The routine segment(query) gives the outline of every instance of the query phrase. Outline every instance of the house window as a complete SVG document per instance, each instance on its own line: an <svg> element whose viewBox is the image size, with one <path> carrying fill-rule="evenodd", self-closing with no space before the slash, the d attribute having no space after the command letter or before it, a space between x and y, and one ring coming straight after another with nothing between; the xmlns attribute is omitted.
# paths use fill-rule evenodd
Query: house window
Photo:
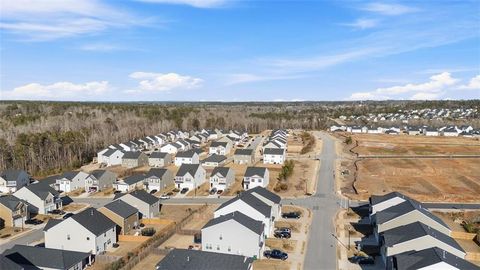
<svg viewBox="0 0 480 270"><path fill-rule="evenodd" d="M219 239L222 240L223 239L222 234L220 234Z"/></svg>
<svg viewBox="0 0 480 270"><path fill-rule="evenodd" d="M228 251L231 252L231 248L232 247L228 246Z"/></svg>
<svg viewBox="0 0 480 270"><path fill-rule="evenodd" d="M217 244L216 250L220 250L220 246L218 245Z"/></svg>
<svg viewBox="0 0 480 270"><path fill-rule="evenodd" d="M86 237L86 240L89 241L91 239L88 237Z"/></svg>
<svg viewBox="0 0 480 270"><path fill-rule="evenodd" d="M71 235L67 234L67 240L70 240L70 236Z"/></svg>

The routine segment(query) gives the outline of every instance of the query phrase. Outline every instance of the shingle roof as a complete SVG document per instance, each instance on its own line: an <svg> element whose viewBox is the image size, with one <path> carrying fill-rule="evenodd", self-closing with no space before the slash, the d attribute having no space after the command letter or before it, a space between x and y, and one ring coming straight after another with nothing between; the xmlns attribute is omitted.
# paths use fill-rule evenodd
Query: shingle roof
<svg viewBox="0 0 480 270"><path fill-rule="evenodd" d="M279 148L265 148L264 150L264 154L271 155L284 155L285 149Z"/></svg>
<svg viewBox="0 0 480 270"><path fill-rule="evenodd" d="M29 268L32 267L36 268L63 269L69 269L80 262L88 258L91 254L87 253L64 250L30 246L22 245L17 245L5 251L3 255L17 264L25 266Z"/></svg>
<svg viewBox="0 0 480 270"><path fill-rule="evenodd" d="M415 222L410 224L391 229L386 231L382 233L384 240L385 246L391 246L421 237L428 235L440 241L445 243L458 250L464 252L464 251L454 239L420 222Z"/></svg>
<svg viewBox="0 0 480 270"><path fill-rule="evenodd" d="M108 157L112 155L116 152L120 150L117 149L111 149L107 150L104 154L103 152L103 156L107 156Z"/></svg>
<svg viewBox="0 0 480 270"><path fill-rule="evenodd" d="M142 181L145 179L145 175L141 174L136 174L132 175L123 179L124 182L129 185L132 185Z"/></svg>
<svg viewBox="0 0 480 270"><path fill-rule="evenodd" d="M406 196L401 193L397 192L392 192L387 194L378 196L379 195L373 195L370 197L370 201L372 205L375 205L380 203L391 199L397 197L403 198L405 200L409 200L410 198Z"/></svg>
<svg viewBox="0 0 480 270"><path fill-rule="evenodd" d="M225 147L229 144L226 142L219 141L215 141L211 143L210 146L211 147L218 147L223 146L221 147Z"/></svg>
<svg viewBox="0 0 480 270"><path fill-rule="evenodd" d="M222 177L226 177L229 171L232 170L231 168L227 167L215 167L212 172L211 175L212 176L216 175L217 174L221 175Z"/></svg>
<svg viewBox="0 0 480 270"><path fill-rule="evenodd" d="M426 267L431 266L443 262L452 266L458 269L480 269L479 267L471 263L440 248L434 247L435 248L430 248L419 251L409 251L394 255L388 258L388 261L390 261L396 266L395 270L422 269Z"/></svg>
<svg viewBox="0 0 480 270"><path fill-rule="evenodd" d="M238 211L237 211L218 217L210 220L210 221L201 229L210 227L230 220L234 220L255 233L259 235L261 235L264 229L264 224L260 221L255 220Z"/></svg>
<svg viewBox="0 0 480 270"><path fill-rule="evenodd" d="M114 201L109 203L104 206L106 208L116 214L125 219L137 213L138 213L138 209L137 209L132 206L121 200L116 200Z"/></svg>
<svg viewBox="0 0 480 270"><path fill-rule="evenodd" d="M223 254L219 253L196 250L174 249L156 265L156 270L234 270L250 270L253 259L239 255Z"/></svg>
<svg viewBox="0 0 480 270"><path fill-rule="evenodd" d="M25 203L26 202L12 195L7 195L5 196L0 196L0 204L4 205L4 206L13 211L14 210L16 209L19 204L23 202Z"/></svg>
<svg viewBox="0 0 480 270"><path fill-rule="evenodd" d="M0 254L0 269L17 270L24 270L24 267L21 266L17 264L10 259L6 257L2 254Z"/></svg>
<svg viewBox="0 0 480 270"><path fill-rule="evenodd" d="M187 150L189 151L178 152L176 155L176 157L183 158L191 158L197 153L192 150Z"/></svg>
<svg viewBox="0 0 480 270"><path fill-rule="evenodd" d="M240 200L244 202L248 205L255 209L266 217L270 217L271 213L271 206L270 206L262 201L251 193L244 193L246 192L242 193L238 196L229 200L218 207L217 210L219 210L235 202Z"/></svg>
<svg viewBox="0 0 480 270"><path fill-rule="evenodd" d="M124 153L123 159L137 159L141 156L142 152L128 151Z"/></svg>
<svg viewBox="0 0 480 270"><path fill-rule="evenodd" d="M228 158L227 157L223 155L213 154L209 156L203 160L201 161L205 163L206 162L214 162L219 163L224 161Z"/></svg>
<svg viewBox="0 0 480 270"><path fill-rule="evenodd" d="M115 223L94 208L91 207L70 217L76 221L88 230L97 236L112 228L116 226Z"/></svg>
<svg viewBox="0 0 480 270"><path fill-rule="evenodd" d="M44 185L40 184L36 183L38 184L33 184L23 187L26 188L43 200L47 198L49 194L52 194L54 196L58 196L59 194L57 191L48 185L42 184Z"/></svg>
<svg viewBox="0 0 480 270"><path fill-rule="evenodd" d="M162 159L166 157L168 153L164 152L160 152L156 151L157 152L152 152L150 156L150 158L155 158Z"/></svg>
<svg viewBox="0 0 480 270"><path fill-rule="evenodd" d="M148 178L154 176L160 178L162 178L164 175L168 170L163 168L151 168L147 173L145 176L145 178Z"/></svg>
<svg viewBox="0 0 480 270"><path fill-rule="evenodd" d="M154 196L155 195L150 194L144 190L136 190L129 193L123 195L127 195L128 194L150 205L157 203L159 200L160 199Z"/></svg>
<svg viewBox="0 0 480 270"><path fill-rule="evenodd" d="M198 164L182 164L179 169L176 175L177 176L183 176L188 173L189 173L193 176L194 176L196 171L199 169L200 165Z"/></svg>
<svg viewBox="0 0 480 270"><path fill-rule="evenodd" d="M250 177L257 176L264 177L267 170L266 168L260 167L248 167L244 175L246 177Z"/></svg>
<svg viewBox="0 0 480 270"><path fill-rule="evenodd" d="M236 149L234 153L234 155L242 155L251 156L253 154L253 150L251 149Z"/></svg>
<svg viewBox="0 0 480 270"><path fill-rule="evenodd" d="M265 188L258 186L256 187L245 191L245 193L256 193L265 198L277 204L279 204L281 200L281 197L274 193L270 191Z"/></svg>
<svg viewBox="0 0 480 270"><path fill-rule="evenodd" d="M0 177L8 181L17 181L20 173L24 172L24 170L16 169L6 169L0 173Z"/></svg>
<svg viewBox="0 0 480 270"><path fill-rule="evenodd" d="M47 231L51 228L55 226L63 221L63 219L49 219L47 222L47 223L43 229L43 231Z"/></svg>

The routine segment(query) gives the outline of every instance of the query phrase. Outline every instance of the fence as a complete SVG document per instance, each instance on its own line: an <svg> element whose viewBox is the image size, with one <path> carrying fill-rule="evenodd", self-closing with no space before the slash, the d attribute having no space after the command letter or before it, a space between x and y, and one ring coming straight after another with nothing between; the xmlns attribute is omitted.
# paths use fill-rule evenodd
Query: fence
<svg viewBox="0 0 480 270"><path fill-rule="evenodd" d="M201 230L189 229L180 229L176 231L178 232L177 233L181 235L193 235L197 234L201 232Z"/></svg>
<svg viewBox="0 0 480 270"><path fill-rule="evenodd" d="M101 263L111 263L120 259L121 257L122 256L108 255L105 254L95 255L95 261Z"/></svg>
<svg viewBox="0 0 480 270"><path fill-rule="evenodd" d="M163 225L167 225L173 223L174 223L174 221L169 219L164 219L156 218L158 219L146 218L148 219L143 219L142 218L141 223L148 225L150 224Z"/></svg>
<svg viewBox="0 0 480 270"><path fill-rule="evenodd" d="M118 237L118 241L133 242L144 242L151 238L149 236L131 235L119 235Z"/></svg>
<svg viewBox="0 0 480 270"><path fill-rule="evenodd" d="M475 240L473 239L477 236L476 235L475 233L471 233L458 231L452 231L451 233L451 237L456 239L469 240Z"/></svg>

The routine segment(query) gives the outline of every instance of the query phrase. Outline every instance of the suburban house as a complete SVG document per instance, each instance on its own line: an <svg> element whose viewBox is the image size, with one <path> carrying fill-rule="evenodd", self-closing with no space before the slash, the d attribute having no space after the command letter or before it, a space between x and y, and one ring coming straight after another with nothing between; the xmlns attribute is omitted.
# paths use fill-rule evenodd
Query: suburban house
<svg viewBox="0 0 480 270"><path fill-rule="evenodd" d="M50 219L44 228L45 242L45 247L50 248L59 249L82 252L90 252L93 254L100 254L112 247L113 244L116 243L116 224L106 216L94 208L89 208L64 220Z"/></svg>
<svg viewBox="0 0 480 270"><path fill-rule="evenodd" d="M103 163L107 165L108 166L121 165L122 163L122 159L124 155L124 151L117 149L113 149L107 148L107 151L102 151L98 153L98 163Z"/></svg>
<svg viewBox="0 0 480 270"><path fill-rule="evenodd" d="M266 164L283 164L285 160L285 149L281 148L265 148L263 152L263 163Z"/></svg>
<svg viewBox="0 0 480 270"><path fill-rule="evenodd" d="M174 164L178 167L182 165L183 164L199 164L199 156L196 152L192 150L187 150L189 151L179 152L176 154Z"/></svg>
<svg viewBox="0 0 480 270"><path fill-rule="evenodd" d="M144 184L149 192L153 191L151 190L161 191L165 190L168 187L174 185L174 181L172 172L167 169L153 168L146 173L145 177Z"/></svg>
<svg viewBox="0 0 480 270"><path fill-rule="evenodd" d="M421 135L422 131L422 129L420 127L416 126L411 126L407 128L408 134L409 135Z"/></svg>
<svg viewBox="0 0 480 270"><path fill-rule="evenodd" d="M201 230L202 238L202 250L206 251L219 253L241 255L249 257L261 258L265 247L264 224L260 221L254 219L238 211L226 214L227 215L222 215L210 220Z"/></svg>
<svg viewBox="0 0 480 270"><path fill-rule="evenodd" d="M208 167L216 167L221 166L225 164L227 160L227 157L223 155L213 154L202 160L202 165Z"/></svg>
<svg viewBox="0 0 480 270"><path fill-rule="evenodd" d="M84 189L86 181L90 178L90 175L84 172L78 171L70 171L62 174L58 176L55 183L55 187L54 188L59 191L68 192L70 192L79 189Z"/></svg>
<svg viewBox="0 0 480 270"><path fill-rule="evenodd" d="M418 251L412 250L394 255L387 258L386 269L389 270L427 269L446 269L451 270L474 269L479 269L479 267L468 261L442 249L435 247L426 249Z"/></svg>
<svg viewBox="0 0 480 270"><path fill-rule="evenodd" d="M457 131L456 127L448 127L442 130L443 136L453 137L457 137L459 134L458 129Z"/></svg>
<svg viewBox="0 0 480 270"><path fill-rule="evenodd" d="M217 190L221 190L223 191L230 187L235 181L235 173L233 169L228 167L215 167L212 172L210 178L210 188L216 188Z"/></svg>
<svg viewBox="0 0 480 270"><path fill-rule="evenodd" d="M430 127L428 127L424 129L424 134L427 136L439 136L439 131L437 129Z"/></svg>
<svg viewBox="0 0 480 270"><path fill-rule="evenodd" d="M21 188L30 184L30 177L27 172L23 170L13 169L7 169L1 172L0 173L0 193L11 193L15 192Z"/></svg>
<svg viewBox="0 0 480 270"><path fill-rule="evenodd" d="M92 262L91 254L87 252L79 252L60 249L56 249L23 245L15 245L11 248L6 250L2 255L21 268L14 268L12 265L2 269L6 270L25 269L37 269L60 270L82 270L87 268Z"/></svg>
<svg viewBox="0 0 480 270"><path fill-rule="evenodd" d="M140 214L140 218L153 218L159 215L160 209L159 198L155 197L144 190L137 190L132 192L124 194L118 194L114 197L114 201L118 199L123 201L132 206L138 210Z"/></svg>
<svg viewBox="0 0 480 270"><path fill-rule="evenodd" d="M192 190L201 186L206 180L206 172L204 168L198 164L182 164L176 174L175 178L175 182L176 186L180 189L187 188Z"/></svg>
<svg viewBox="0 0 480 270"><path fill-rule="evenodd" d="M273 217L272 213L273 211L271 206L263 201L253 194L244 192L238 196L229 200L218 207L214 213L215 218L232 213L236 211L243 213L243 214L263 223L265 227L265 233L268 237L273 231Z"/></svg>
<svg viewBox="0 0 480 270"><path fill-rule="evenodd" d="M23 228L24 222L30 218L29 212L28 210L28 206L26 202L12 195L0 196L0 229L6 227L18 227Z"/></svg>
<svg viewBox="0 0 480 270"><path fill-rule="evenodd" d="M383 246L381 247L380 251L385 263L387 257L413 250L419 251L434 247L440 248L460 258L465 258L466 253L454 239L420 222L415 222L410 224L394 228L386 231L381 234Z"/></svg>
<svg viewBox="0 0 480 270"><path fill-rule="evenodd" d="M190 249L172 249L155 267L156 270L221 270L225 269L232 270L253 270L253 259L245 256L208 252Z"/></svg>
<svg viewBox="0 0 480 270"><path fill-rule="evenodd" d="M13 195L18 198L23 200L28 203L28 211L32 213L41 214L48 214L48 212L53 210L62 208L62 200L58 197L59 193L48 185L40 184L34 184L23 187L13 194Z"/></svg>
<svg viewBox="0 0 480 270"><path fill-rule="evenodd" d="M209 154L227 155L228 154L230 153L232 146L233 145L229 142L227 142L215 141L211 143L209 147Z"/></svg>
<svg viewBox="0 0 480 270"><path fill-rule="evenodd" d="M115 182L116 190L123 192L127 192L138 189L143 189L143 183L145 179L145 175L141 174L136 174L129 176L120 181Z"/></svg>
<svg viewBox="0 0 480 270"><path fill-rule="evenodd" d="M259 167L248 167L244 175L243 180L243 188L246 190L259 186L262 187L267 187L269 183L269 172L267 168Z"/></svg>
<svg viewBox="0 0 480 270"><path fill-rule="evenodd" d="M272 216L273 220L280 218L281 214L281 197L265 188L259 187L255 187L244 192L247 194L251 194L270 206L271 206L272 210Z"/></svg>
<svg viewBox="0 0 480 270"><path fill-rule="evenodd" d="M125 152L125 153L122 159L122 166L128 168L132 168L136 167L147 166L149 163L148 156L142 152L136 152L128 151L130 152Z"/></svg>
<svg viewBox="0 0 480 270"><path fill-rule="evenodd" d="M139 213L138 209L121 200L115 200L98 209L98 211L102 213L112 221L117 224L116 232L123 235L127 233L131 230L139 225Z"/></svg>
<svg viewBox="0 0 480 270"><path fill-rule="evenodd" d="M177 143L168 143L160 148L160 152L165 152L171 154L176 154L182 147L183 146Z"/></svg>
<svg viewBox="0 0 480 270"><path fill-rule="evenodd" d="M282 149L286 147L279 143L279 142L271 140L272 141L268 141L262 148L264 152L265 150L266 149L270 148L273 149Z"/></svg>
<svg viewBox="0 0 480 270"><path fill-rule="evenodd" d="M236 149L234 153L234 163L237 164L246 164L250 165L254 163L255 159L254 153L253 149Z"/></svg>
<svg viewBox="0 0 480 270"><path fill-rule="evenodd" d="M85 191L88 192L96 192L101 191L108 188L112 188L114 183L116 182L117 177L115 173L105 170L94 170L90 175L90 176L85 182Z"/></svg>
<svg viewBox="0 0 480 270"><path fill-rule="evenodd" d="M149 157L149 166L152 167L162 167L170 165L172 162L172 155L166 152L152 152L150 156Z"/></svg>

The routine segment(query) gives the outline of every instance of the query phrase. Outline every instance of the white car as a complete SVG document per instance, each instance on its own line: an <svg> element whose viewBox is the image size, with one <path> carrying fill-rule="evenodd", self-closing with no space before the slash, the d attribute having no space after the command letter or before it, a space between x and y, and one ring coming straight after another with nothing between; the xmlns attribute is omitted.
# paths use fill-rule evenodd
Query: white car
<svg viewBox="0 0 480 270"><path fill-rule="evenodd" d="M164 194L159 197L159 198L163 200L170 199L170 196L169 196L165 194Z"/></svg>

